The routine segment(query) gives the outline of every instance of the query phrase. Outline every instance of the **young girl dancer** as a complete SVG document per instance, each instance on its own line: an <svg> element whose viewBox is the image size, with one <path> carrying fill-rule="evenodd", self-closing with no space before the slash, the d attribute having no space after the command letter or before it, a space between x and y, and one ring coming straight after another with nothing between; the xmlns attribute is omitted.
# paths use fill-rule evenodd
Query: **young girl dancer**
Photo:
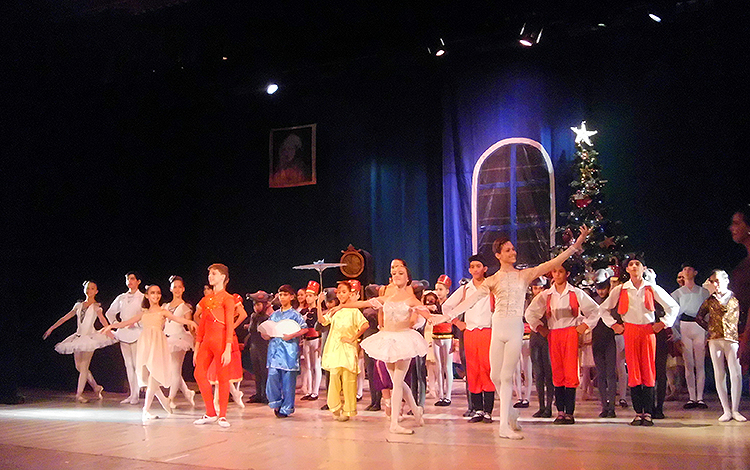
<svg viewBox="0 0 750 470"><path fill-rule="evenodd" d="M181 323L168 320L165 325L164 330L167 337L171 360L172 382L169 388L169 404L172 409L176 408L175 399L180 390L191 406L195 406L194 398L196 393L189 389L182 376L182 370L184 358L187 351L193 348L194 338L184 327ZM174 315L188 320L192 320L193 307L182 299L185 289L183 278L179 276L173 276L169 277L170 289L173 295L172 301L163 306Z"/></svg>
<svg viewBox="0 0 750 470"><path fill-rule="evenodd" d="M307 332L303 338L303 354L305 361L301 364L302 386L304 395L300 400L312 401L317 400L322 376L321 355L321 333L315 328L318 321L318 313L322 308L316 308L316 299L320 291L320 284L316 281L308 281L306 292L306 304L309 306L299 312L304 317L307 324Z"/></svg>
<svg viewBox="0 0 750 470"><path fill-rule="evenodd" d="M715 270L708 280L716 290L701 306L696 316L696 321L708 332L709 338L708 342L711 359L713 364L716 387L724 413L719 417L719 421L726 422L732 419L741 422L747 421L745 417L738 412L742 389L742 379L738 352L739 346L738 342L739 302L728 288L729 278L726 272L721 270ZM727 392L725 362L729 369L731 386L731 406Z"/></svg>
<svg viewBox="0 0 750 470"><path fill-rule="evenodd" d="M172 382L172 370L168 343L164 330L165 319L196 328L197 326L193 321L174 315L161 306L161 290L157 285L148 286L140 313L126 321L113 323L102 329L104 333L111 334L111 330L117 328L125 328L140 321L143 328L137 343L136 358L136 373L140 384L147 387L142 419L144 424L158 417L150 414L149 410L155 395L167 413L173 412L159 386L170 386Z"/></svg>
<svg viewBox="0 0 750 470"><path fill-rule="evenodd" d="M385 362L393 383L392 399L393 409L390 418L390 432L401 434L412 434L413 430L402 427L398 422L400 405L404 398L413 412L418 427L423 425L423 409L417 406L410 388L404 380L412 357L427 355L427 344L423 336L411 327L417 322L417 309L424 308L416 297L410 285L411 277L405 264L400 260L393 260L391 267L391 284L386 288L385 295L370 300L349 303L346 307L363 308L370 306L383 308L383 323L381 331L362 341L361 345L368 355ZM334 312L343 308L340 306L331 308Z"/></svg>
<svg viewBox="0 0 750 470"><path fill-rule="evenodd" d="M361 311L356 308L348 308L347 304L350 300L352 290L348 281L340 281L337 287L336 294L339 301L344 308L334 312L322 313L322 303L324 299L324 294L318 298L318 321L323 325L330 325L329 335L322 355L322 367L330 372L327 400L328 407L337 421L346 421L351 417L356 415L357 391L357 375L359 371L359 349L357 341L367 328L368 323ZM343 405L341 399L342 390L344 398Z"/></svg>
<svg viewBox="0 0 750 470"><path fill-rule="evenodd" d="M97 285L92 281L85 281L83 285L86 299L75 304L72 310L55 322L43 335L43 339L47 339L54 330L67 321L75 316L77 320L77 329L75 333L56 345L55 350L61 354L73 354L76 368L79 372L79 376L76 394L76 400L84 404L89 401L82 396L86 383L88 382L98 398L102 398L103 387L97 384L89 369L90 362L95 350L117 342L95 331L93 324L97 318L103 326L107 326L108 322L103 315L101 305L94 299L98 292Z"/></svg>
<svg viewBox="0 0 750 470"><path fill-rule="evenodd" d="M519 270L515 268L517 254L512 242L506 237L498 238L493 244L493 251L500 264L500 269L484 281L477 291L456 307L454 313L465 311L481 299L490 295L495 296L495 307L492 317L492 335L490 347L490 367L492 380L500 393L500 424L499 433L500 437L511 439L522 439L523 435L519 433L520 429L516 422L517 414L511 420L511 406L513 373L520 356L523 334L523 317L525 297L529 284L536 278L559 266L572 255L582 250L582 245L592 230L584 225L574 244L554 258L536 267Z"/></svg>

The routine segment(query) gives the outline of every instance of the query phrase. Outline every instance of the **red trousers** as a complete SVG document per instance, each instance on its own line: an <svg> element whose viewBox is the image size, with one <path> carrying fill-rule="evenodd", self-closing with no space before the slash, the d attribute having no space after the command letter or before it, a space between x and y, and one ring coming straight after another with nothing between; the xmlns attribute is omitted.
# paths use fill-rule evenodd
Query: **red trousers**
<svg viewBox="0 0 750 470"><path fill-rule="evenodd" d="M655 359L656 339L652 324L638 324L624 323L624 331L623 335L625 346L626 361L628 370L628 386L633 387L640 385L651 387L655 387Z"/></svg>
<svg viewBox="0 0 750 470"><path fill-rule="evenodd" d="M492 332L492 328L480 328L482 329L464 330L464 344L466 359L468 388L470 393L494 392L495 388L490 376L490 370L489 351Z"/></svg>
<svg viewBox="0 0 750 470"><path fill-rule="evenodd" d="M211 384L208 377L208 371L212 364L215 364L219 393L219 417L226 417L229 395L229 367L221 365L221 358L226 346L224 339L225 327L220 323L208 320L205 324L206 328L202 342L197 353L194 376L198 384L205 404L207 416L217 416L213 401L213 394Z"/></svg>
<svg viewBox="0 0 750 470"><path fill-rule="evenodd" d="M553 384L556 387L577 388L579 384L578 355L578 332L574 326L557 329L551 329L548 336L549 350Z"/></svg>

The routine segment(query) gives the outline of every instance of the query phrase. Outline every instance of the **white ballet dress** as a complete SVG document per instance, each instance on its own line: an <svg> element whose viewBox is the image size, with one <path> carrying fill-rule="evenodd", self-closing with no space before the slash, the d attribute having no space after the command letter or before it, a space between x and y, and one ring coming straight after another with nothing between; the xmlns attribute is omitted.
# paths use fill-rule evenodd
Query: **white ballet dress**
<svg viewBox="0 0 750 470"><path fill-rule="evenodd" d="M107 346L117 342L103 334L97 332L94 327L94 323L97 317L97 310L101 306L97 303L93 303L85 309L83 302L77 302L72 309L76 312L77 326L77 331L61 342L55 345L55 350L61 354L72 354L76 352L90 352Z"/></svg>
<svg viewBox="0 0 750 470"><path fill-rule="evenodd" d="M163 331L166 335L170 353L181 351L187 351L193 349L194 340L193 336L186 330L183 324L171 320L167 320ZM183 302L174 309L168 304L162 306L174 315L181 318L185 318L187 314L191 312L191 308L188 304Z"/></svg>
<svg viewBox="0 0 750 470"><path fill-rule="evenodd" d="M394 362L418 356L425 356L428 352L428 346L424 337L411 327L396 331L382 330L362 341L361 346L370 357L388 363ZM404 322L410 317L409 307L405 302L386 302L383 306L384 324Z"/></svg>

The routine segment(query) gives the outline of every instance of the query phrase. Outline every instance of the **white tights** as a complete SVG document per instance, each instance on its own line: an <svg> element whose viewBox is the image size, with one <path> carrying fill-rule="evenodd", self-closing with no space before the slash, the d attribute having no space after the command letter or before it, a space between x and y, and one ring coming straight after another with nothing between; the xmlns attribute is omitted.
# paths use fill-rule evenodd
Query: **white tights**
<svg viewBox="0 0 750 470"><path fill-rule="evenodd" d="M532 368L530 352L530 342L527 338L522 341L521 356L514 372L514 388L516 396L518 400L530 400L531 396L531 381Z"/></svg>
<svg viewBox="0 0 750 470"><path fill-rule="evenodd" d="M137 342L129 343L120 342L119 343L125 366L130 392L129 400L136 401L139 399L139 395L140 389L136 373L136 360Z"/></svg>
<svg viewBox="0 0 750 470"><path fill-rule="evenodd" d="M404 380L410 364L411 359L405 359L392 363L387 363L386 365L393 384L392 397L391 395L392 405L390 431L396 433L411 433L411 431L400 426L398 422L401 408L401 403L404 398L411 409L417 421L417 425L422 425L422 409L418 408L410 388Z"/></svg>
<svg viewBox="0 0 750 470"><path fill-rule="evenodd" d="M452 368L453 364L452 355L449 353L452 345L452 338L443 338L441 339L433 339L433 348L437 372L436 378L437 390L437 398L451 400L452 396L453 376L453 372Z"/></svg>
<svg viewBox="0 0 750 470"><path fill-rule="evenodd" d="M302 344L303 354L305 360L302 366L301 376L302 382L302 389L304 394L311 394L317 396L320 388L322 374L321 363L321 341L319 337L315 339L305 339Z"/></svg>
<svg viewBox="0 0 750 470"><path fill-rule="evenodd" d="M682 321L680 325L683 347L683 356L685 368L685 375L690 401L699 401L703 400L704 387L705 383L705 351L706 331L699 325L695 322L690 322Z"/></svg>
<svg viewBox="0 0 750 470"><path fill-rule="evenodd" d="M93 356L93 351L85 351L83 352L74 352L74 360L76 369L79 373L76 396L81 396L85 388L86 383L88 382L94 391L99 387L93 376L89 370L90 363Z"/></svg>
<svg viewBox="0 0 750 470"><path fill-rule="evenodd" d="M147 414L152 404L155 395L163 408L169 413L171 413L171 410L168 405L167 399L161 390L160 385L153 377L149 375L147 385L144 405L143 410L145 416Z"/></svg>
<svg viewBox="0 0 750 470"><path fill-rule="evenodd" d="M738 413L742 390L741 371L738 355L739 343L722 339L713 339L708 342L710 354L712 360L714 371L716 387L724 413L720 420L728 421L730 416L739 421L744 421L744 418ZM730 404L726 382L726 368L728 368L730 377L731 387L731 407Z"/></svg>
<svg viewBox="0 0 750 470"><path fill-rule="evenodd" d="M169 395L170 401L176 397L178 390L182 392L185 398L191 399L191 393L182 376L182 371L183 363L186 351L175 351L170 354L170 363L172 370L172 382L169 389Z"/></svg>
<svg viewBox="0 0 750 470"><path fill-rule="evenodd" d="M500 437L520 437L514 430L515 426L511 424L510 419L513 382L513 375L521 353L524 327L522 317L504 317L493 315L492 322L492 333L490 347L490 375L495 387L499 391L500 403Z"/></svg>

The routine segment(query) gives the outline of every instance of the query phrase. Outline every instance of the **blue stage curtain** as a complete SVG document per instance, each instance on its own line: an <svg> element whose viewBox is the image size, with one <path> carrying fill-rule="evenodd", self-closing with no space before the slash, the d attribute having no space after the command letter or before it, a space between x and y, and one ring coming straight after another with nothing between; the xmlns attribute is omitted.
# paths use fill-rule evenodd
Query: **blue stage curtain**
<svg viewBox="0 0 750 470"><path fill-rule="evenodd" d="M446 273L455 279L468 276L467 260L471 254L471 178L475 163L486 149L502 139L516 137L528 138L541 143L551 157L556 175L557 211L567 209L567 201L571 159L575 152L574 135L569 127L576 126L585 118L581 104L583 100L573 90L556 80L553 74L525 65L516 65L494 70L482 70L478 67L454 73L446 84L444 92L443 153L443 200L444 260Z"/></svg>

